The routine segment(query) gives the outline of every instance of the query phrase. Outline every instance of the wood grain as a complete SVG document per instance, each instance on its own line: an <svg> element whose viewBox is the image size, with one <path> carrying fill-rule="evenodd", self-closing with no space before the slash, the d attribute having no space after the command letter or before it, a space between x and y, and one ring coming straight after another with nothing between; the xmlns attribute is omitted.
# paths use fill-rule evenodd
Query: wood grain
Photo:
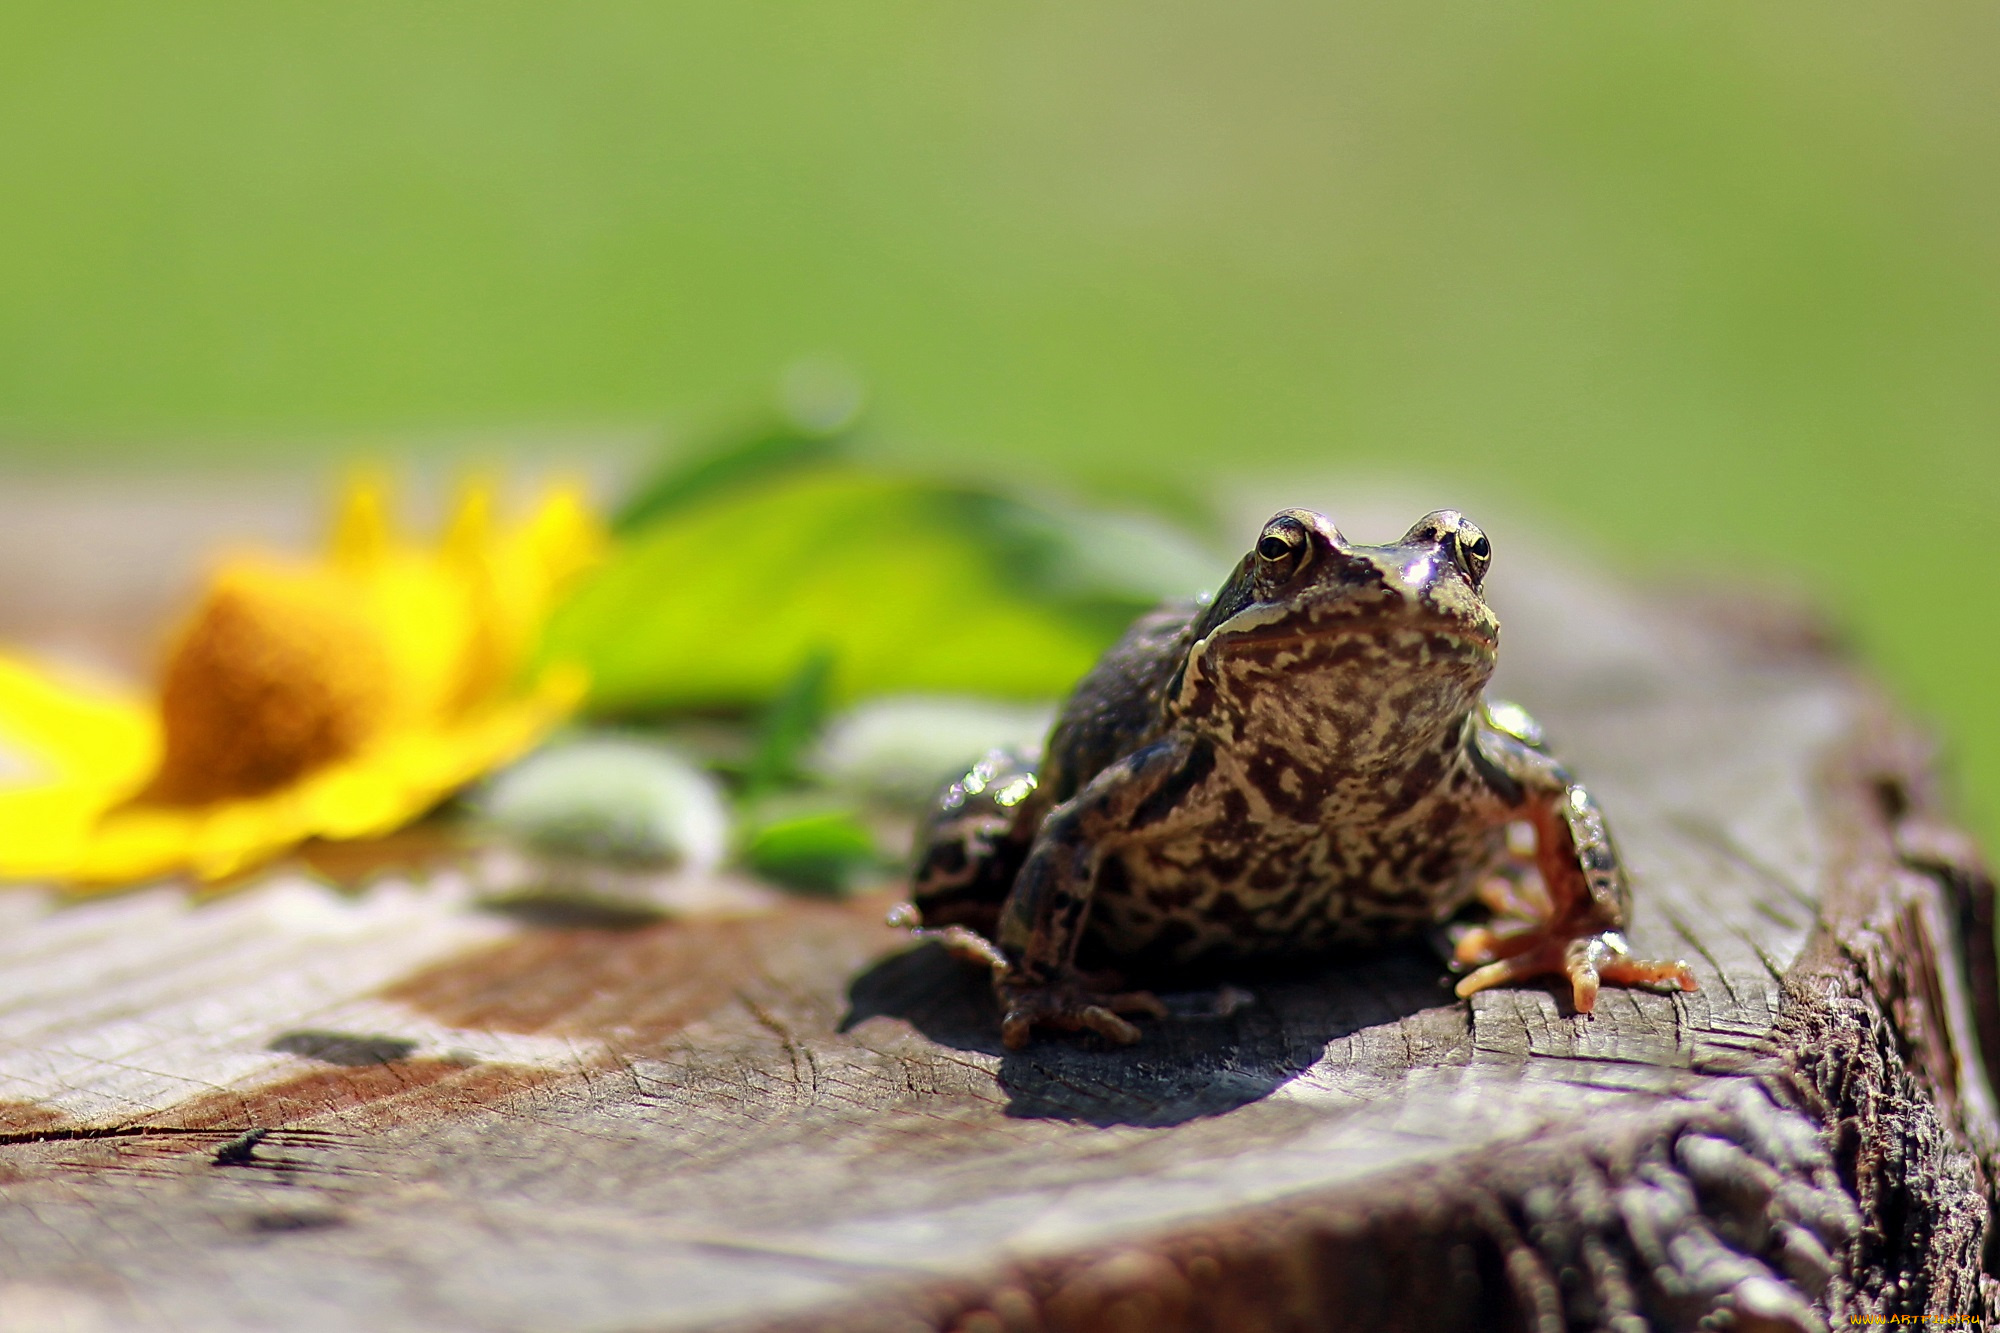
<svg viewBox="0 0 2000 1333"><path fill-rule="evenodd" d="M290 869L211 902L165 888L84 904L26 890L0 900L0 1328L513 1329L826 1328L1095 1329L1833 1327L1876 1314L1994 1314L1984 1259L1998 1121L1986 1069L2000 1051L1990 880L1941 810L1929 753L1862 680L1791 613L1745 614L1743 601L1636 595L1565 559L1511 554L1494 580L1507 626L1502 688L1533 708L1606 805L1639 884L1634 947L1692 961L1703 988L1685 996L1608 990L1588 1020L1543 986L1454 1001L1429 944L1334 959L1310 973L1237 977L1247 1004L1190 991L1130 1050L1060 1039L1005 1053L980 979L880 925L889 890L842 905L715 889L662 919L497 911L476 866L451 862L341 890Z"/></svg>

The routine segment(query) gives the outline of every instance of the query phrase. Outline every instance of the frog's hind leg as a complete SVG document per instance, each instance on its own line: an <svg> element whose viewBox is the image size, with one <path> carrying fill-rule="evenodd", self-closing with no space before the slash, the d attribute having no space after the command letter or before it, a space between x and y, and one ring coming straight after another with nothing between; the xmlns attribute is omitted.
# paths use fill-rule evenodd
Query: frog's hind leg
<svg viewBox="0 0 2000 1333"><path fill-rule="evenodd" d="M912 877L912 900L891 910L890 924L942 942L958 955L986 963L1003 903L1024 860L1040 811L1034 770L1020 755L997 749L942 791L920 836L916 868Z"/></svg>
<svg viewBox="0 0 2000 1333"><path fill-rule="evenodd" d="M1496 914L1494 923L1461 935L1455 953L1459 966L1478 966L1454 988L1461 998L1498 985L1554 974L1568 980L1578 1013L1591 1013L1601 984L1670 985L1689 992L1698 986L1686 962L1634 959L1621 932L1628 913L1629 889L1602 812L1593 797L1536 744L1514 731L1487 724L1474 742L1489 783L1534 827L1536 863L1544 894L1481 892Z"/></svg>

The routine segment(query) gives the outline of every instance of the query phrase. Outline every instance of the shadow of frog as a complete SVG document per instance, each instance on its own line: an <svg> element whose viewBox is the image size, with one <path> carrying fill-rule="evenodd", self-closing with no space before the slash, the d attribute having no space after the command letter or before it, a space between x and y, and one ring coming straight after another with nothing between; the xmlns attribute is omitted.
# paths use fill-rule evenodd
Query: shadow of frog
<svg viewBox="0 0 2000 1333"><path fill-rule="evenodd" d="M1006 1115L1103 1125L1167 1126L1230 1111L1263 1099L1319 1062L1330 1043L1368 1027L1390 1023L1451 1002L1437 954L1420 942L1318 960L1311 966L1261 970L1254 980L1241 971L1203 990L1156 990L1170 1012L1165 1019L1141 1019L1142 1040L1129 1047L1115 1047L1094 1036L1042 1033L1023 1051L1006 1051L999 1039L999 1012L984 972L953 958L939 945L929 943L886 959L854 979L842 1032L878 1015L901 1019L941 1046L1000 1057L998 1081L1008 1096Z"/></svg>

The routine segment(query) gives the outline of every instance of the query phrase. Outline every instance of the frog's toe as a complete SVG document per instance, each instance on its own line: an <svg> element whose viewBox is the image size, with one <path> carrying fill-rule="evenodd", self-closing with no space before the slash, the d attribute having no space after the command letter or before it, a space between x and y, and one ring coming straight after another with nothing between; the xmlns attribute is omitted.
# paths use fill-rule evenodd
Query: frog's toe
<svg viewBox="0 0 2000 1333"><path fill-rule="evenodd" d="M1565 949L1563 971L1571 981L1578 1013L1592 1012L1600 982L1622 985L1654 986L1666 981L1682 991L1695 991L1698 987L1690 969L1684 961L1645 960L1633 958L1622 935L1614 930L1571 940Z"/></svg>
<svg viewBox="0 0 2000 1333"><path fill-rule="evenodd" d="M1166 1018L1169 1012L1166 1006L1153 992L1142 990L1121 993L1108 997L1106 1002L1117 1012L1135 1014L1158 1019Z"/></svg>
<svg viewBox="0 0 2000 1333"><path fill-rule="evenodd" d="M1469 973L1456 984L1454 991L1459 998L1467 998L1478 992L1509 983L1565 971L1562 949L1558 943L1547 942L1486 964ZM1580 996L1577 1004L1580 1010L1588 1012L1588 1007ZM1591 996L1594 1001L1595 985L1593 979Z"/></svg>
<svg viewBox="0 0 2000 1333"><path fill-rule="evenodd" d="M1081 1027L1097 1033L1121 1045L1132 1044L1140 1039L1141 1033L1137 1026L1121 1017L1109 1007L1101 1005L1093 1005L1083 1008L1077 1015Z"/></svg>
<svg viewBox="0 0 2000 1333"><path fill-rule="evenodd" d="M1086 1030L1094 1032L1119 1045L1129 1045L1138 1042L1142 1034L1137 1026L1120 1017L1109 1007L1099 1004L1064 1007L1012 1008L1002 1020L1002 1042L1007 1049L1017 1051L1027 1047L1037 1026L1073 1031Z"/></svg>
<svg viewBox="0 0 2000 1333"><path fill-rule="evenodd" d="M1142 1035L1138 1027L1119 1015L1127 1013L1164 1018L1165 1006L1149 991L1097 994L1068 987L1030 990L1003 990L1002 1041L1010 1051L1026 1048L1037 1026L1070 1031L1092 1031L1121 1046L1136 1043Z"/></svg>
<svg viewBox="0 0 2000 1333"><path fill-rule="evenodd" d="M1700 988L1688 964L1684 961L1642 960L1625 957L1615 957L1598 967L1604 981L1625 985L1652 985L1669 984L1685 992L1693 992Z"/></svg>
<svg viewBox="0 0 2000 1333"><path fill-rule="evenodd" d="M954 957L962 961L988 968L998 974L1004 973L1008 964L1003 952L984 935L962 924L952 924L941 927L924 926L921 911L912 903L901 903L890 909L885 923L892 928L906 931L913 939L934 941L940 944Z"/></svg>
<svg viewBox="0 0 2000 1333"><path fill-rule="evenodd" d="M953 925L934 932L934 936L952 956L961 961L988 968L997 974L1006 971L1008 962L999 948L985 937L963 926Z"/></svg>
<svg viewBox="0 0 2000 1333"><path fill-rule="evenodd" d="M1456 934L1453 947L1453 963L1459 967L1474 967L1485 965L1535 947L1541 930L1537 923L1509 922L1493 926L1466 926Z"/></svg>

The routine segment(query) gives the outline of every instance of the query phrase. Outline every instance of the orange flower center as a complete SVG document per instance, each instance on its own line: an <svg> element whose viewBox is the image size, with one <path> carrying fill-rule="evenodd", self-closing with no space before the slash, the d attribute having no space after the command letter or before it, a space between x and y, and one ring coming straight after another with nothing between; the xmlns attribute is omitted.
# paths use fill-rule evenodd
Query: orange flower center
<svg viewBox="0 0 2000 1333"><path fill-rule="evenodd" d="M169 653L162 686L163 758L143 801L162 804L190 804L261 795L353 754L379 731L390 708L389 657L376 629L360 615L340 581L303 572L238 568L217 580Z"/></svg>

